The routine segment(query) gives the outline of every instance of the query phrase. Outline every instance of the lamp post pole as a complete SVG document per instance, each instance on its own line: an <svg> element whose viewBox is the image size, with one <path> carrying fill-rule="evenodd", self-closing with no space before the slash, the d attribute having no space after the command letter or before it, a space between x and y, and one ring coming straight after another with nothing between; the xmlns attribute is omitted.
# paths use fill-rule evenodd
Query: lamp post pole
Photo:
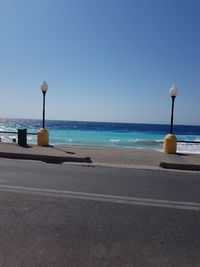
<svg viewBox="0 0 200 267"><path fill-rule="evenodd" d="M46 92L43 91L42 94L43 92L43 117L42 124L42 128L45 128L45 98Z"/></svg>
<svg viewBox="0 0 200 267"><path fill-rule="evenodd" d="M170 94L172 101L171 116L170 132L170 134L173 134L173 125L174 109L174 105L175 99L177 95L178 91L175 85L174 85L170 88L169 93Z"/></svg>
<svg viewBox="0 0 200 267"><path fill-rule="evenodd" d="M174 109L174 105L175 97L177 96L171 96L172 100L171 116L170 132L170 134L173 134L173 119Z"/></svg>
<svg viewBox="0 0 200 267"><path fill-rule="evenodd" d="M45 99L46 93L48 89L48 84L44 81L41 85L40 87L43 94L43 112L42 123L42 127L39 131L37 137L37 144L43 146L48 146L49 144L49 134L47 130L45 128Z"/></svg>
<svg viewBox="0 0 200 267"><path fill-rule="evenodd" d="M164 139L163 148L164 152L171 154L175 154L176 152L177 146L177 142L176 137L173 133L173 125L174 109L174 105L175 99L177 95L177 89L175 85L174 85L170 88L169 92L172 100L171 113L170 133L171 134L166 135L166 137Z"/></svg>

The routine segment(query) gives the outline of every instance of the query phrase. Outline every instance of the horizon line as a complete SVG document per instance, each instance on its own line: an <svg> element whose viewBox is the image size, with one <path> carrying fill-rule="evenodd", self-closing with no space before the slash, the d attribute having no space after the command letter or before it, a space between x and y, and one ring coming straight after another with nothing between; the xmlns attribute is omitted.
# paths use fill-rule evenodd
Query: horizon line
<svg viewBox="0 0 200 267"><path fill-rule="evenodd" d="M107 121L102 121L84 120L80 120L56 119L47 119L44 121L57 121L74 122L81 122L98 123L105 123L122 124L137 124L160 125L170 125L170 123L160 123L152 122L154 123L146 122L125 122ZM42 119L34 118L25 118L7 117L0 117L0 120L41 120L42 122ZM188 124L181 124L177 123L173 125L176 126L192 126L199 127L200 125Z"/></svg>

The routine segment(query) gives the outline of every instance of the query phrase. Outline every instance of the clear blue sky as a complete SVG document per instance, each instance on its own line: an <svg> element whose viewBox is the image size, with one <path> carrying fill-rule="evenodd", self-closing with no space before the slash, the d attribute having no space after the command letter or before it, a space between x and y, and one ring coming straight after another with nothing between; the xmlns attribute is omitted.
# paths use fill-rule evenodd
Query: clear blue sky
<svg viewBox="0 0 200 267"><path fill-rule="evenodd" d="M47 81L49 88L46 97L46 119L105 121L159 123L168 123L170 118L171 101L168 91L171 85L175 83L179 90L175 105L175 124L200 124L200 0L194 0L32 0L0 0L0 117L35 118L41 118L42 108L42 94L40 90L40 85L43 80Z"/></svg>

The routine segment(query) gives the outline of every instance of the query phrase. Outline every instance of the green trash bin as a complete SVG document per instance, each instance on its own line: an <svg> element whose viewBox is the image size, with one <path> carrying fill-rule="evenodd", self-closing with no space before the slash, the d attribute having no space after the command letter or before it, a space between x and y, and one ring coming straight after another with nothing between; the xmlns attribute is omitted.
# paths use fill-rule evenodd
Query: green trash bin
<svg viewBox="0 0 200 267"><path fill-rule="evenodd" d="M18 129L18 145L23 146L27 146L27 129Z"/></svg>

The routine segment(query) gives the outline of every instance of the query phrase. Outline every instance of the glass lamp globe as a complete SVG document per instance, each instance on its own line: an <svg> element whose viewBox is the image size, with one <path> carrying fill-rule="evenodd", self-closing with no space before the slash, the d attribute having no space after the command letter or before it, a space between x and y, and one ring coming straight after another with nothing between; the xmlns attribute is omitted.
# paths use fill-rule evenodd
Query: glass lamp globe
<svg viewBox="0 0 200 267"><path fill-rule="evenodd" d="M42 92L47 92L48 88L48 83L47 85L46 81L43 81L43 82L40 87Z"/></svg>
<svg viewBox="0 0 200 267"><path fill-rule="evenodd" d="M178 90L176 86L174 85L170 88L169 93L171 97L176 97L178 92Z"/></svg>

